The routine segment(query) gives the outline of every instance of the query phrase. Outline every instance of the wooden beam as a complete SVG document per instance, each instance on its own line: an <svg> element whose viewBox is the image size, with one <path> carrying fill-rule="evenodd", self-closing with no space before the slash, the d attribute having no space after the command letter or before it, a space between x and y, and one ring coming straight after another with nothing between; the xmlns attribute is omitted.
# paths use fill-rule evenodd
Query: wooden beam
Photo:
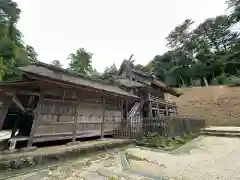
<svg viewBox="0 0 240 180"><path fill-rule="evenodd" d="M3 81L5 82L0 82L0 87L4 86L15 85L26 85L39 83L36 81Z"/></svg>
<svg viewBox="0 0 240 180"><path fill-rule="evenodd" d="M65 103L69 103L76 104L79 102L72 100L68 100L56 99L44 98L45 101L58 102Z"/></svg>
<svg viewBox="0 0 240 180"><path fill-rule="evenodd" d="M24 112L26 112L26 110L19 100L16 96L15 94L12 98L13 102Z"/></svg>
<svg viewBox="0 0 240 180"><path fill-rule="evenodd" d="M102 103L103 101L103 113L102 117L101 130L101 138L104 138L104 133L105 119L105 107L106 109L105 104L105 99L106 98L102 97L103 99Z"/></svg>
<svg viewBox="0 0 240 180"><path fill-rule="evenodd" d="M36 132L38 126L41 120L41 113L44 103L43 105L44 101L44 93L42 89L40 95L37 106L36 111L35 117L34 117L32 126L30 134L28 141L28 142L27 146L30 147L32 146L34 138L34 136Z"/></svg>
<svg viewBox="0 0 240 180"><path fill-rule="evenodd" d="M40 96L40 93L39 92L35 92L26 90L22 90L16 89L18 90L11 88L9 88L1 87L1 89L2 91L16 94L24 94L29 95Z"/></svg>
<svg viewBox="0 0 240 180"><path fill-rule="evenodd" d="M8 112L9 107L11 106L12 100L12 96L10 96L4 95L2 102L3 102L3 106L0 110L0 128L1 130L4 123L4 121Z"/></svg>

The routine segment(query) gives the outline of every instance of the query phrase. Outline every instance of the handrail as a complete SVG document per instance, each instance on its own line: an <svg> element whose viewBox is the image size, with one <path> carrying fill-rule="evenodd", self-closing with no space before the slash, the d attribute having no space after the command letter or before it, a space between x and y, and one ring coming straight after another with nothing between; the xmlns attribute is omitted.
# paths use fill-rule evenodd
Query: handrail
<svg viewBox="0 0 240 180"><path fill-rule="evenodd" d="M128 114L128 119L132 118L136 113L139 107L140 107L140 103L138 102L137 101L131 109L129 113Z"/></svg>

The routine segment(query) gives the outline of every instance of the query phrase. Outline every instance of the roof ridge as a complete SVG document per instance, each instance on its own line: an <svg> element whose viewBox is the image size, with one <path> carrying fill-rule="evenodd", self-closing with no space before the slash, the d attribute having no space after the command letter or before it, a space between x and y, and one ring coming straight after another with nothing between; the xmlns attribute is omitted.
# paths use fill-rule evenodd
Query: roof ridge
<svg viewBox="0 0 240 180"><path fill-rule="evenodd" d="M87 75L80 73L73 72L63 68L59 67L57 67L53 65L39 61L34 63L31 65L41 66L52 69L53 70L60 71L64 73L66 73L70 75L83 78L93 81L109 85L113 85L109 80L109 82L102 80L98 78L94 78L88 75Z"/></svg>

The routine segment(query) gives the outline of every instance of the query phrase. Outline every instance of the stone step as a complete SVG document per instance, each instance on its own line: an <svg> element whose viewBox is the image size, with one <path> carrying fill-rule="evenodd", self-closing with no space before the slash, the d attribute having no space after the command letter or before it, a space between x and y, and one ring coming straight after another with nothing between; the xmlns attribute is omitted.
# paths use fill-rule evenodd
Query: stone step
<svg viewBox="0 0 240 180"><path fill-rule="evenodd" d="M210 126L208 127L204 127L206 128L202 129L202 131L207 132L212 132L227 133L240 133L240 127L232 126Z"/></svg>
<svg viewBox="0 0 240 180"><path fill-rule="evenodd" d="M213 133L217 132L218 133L240 133L240 131L236 130L210 130L204 129L200 131L202 132Z"/></svg>
<svg viewBox="0 0 240 180"><path fill-rule="evenodd" d="M219 131L221 132L217 131L210 131L212 132L208 131L201 131L200 133L201 135L216 136L232 137L240 137L240 132L227 132Z"/></svg>

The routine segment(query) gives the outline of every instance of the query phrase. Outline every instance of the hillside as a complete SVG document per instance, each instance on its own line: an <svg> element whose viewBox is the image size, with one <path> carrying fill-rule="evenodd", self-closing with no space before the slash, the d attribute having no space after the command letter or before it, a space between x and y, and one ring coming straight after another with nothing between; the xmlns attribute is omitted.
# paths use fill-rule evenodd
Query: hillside
<svg viewBox="0 0 240 180"><path fill-rule="evenodd" d="M206 119L209 125L240 125L240 87L216 86L206 87L201 87L183 88L179 89L185 94L177 98L172 96L168 99L175 101L179 108L179 116L185 116L198 117Z"/></svg>

